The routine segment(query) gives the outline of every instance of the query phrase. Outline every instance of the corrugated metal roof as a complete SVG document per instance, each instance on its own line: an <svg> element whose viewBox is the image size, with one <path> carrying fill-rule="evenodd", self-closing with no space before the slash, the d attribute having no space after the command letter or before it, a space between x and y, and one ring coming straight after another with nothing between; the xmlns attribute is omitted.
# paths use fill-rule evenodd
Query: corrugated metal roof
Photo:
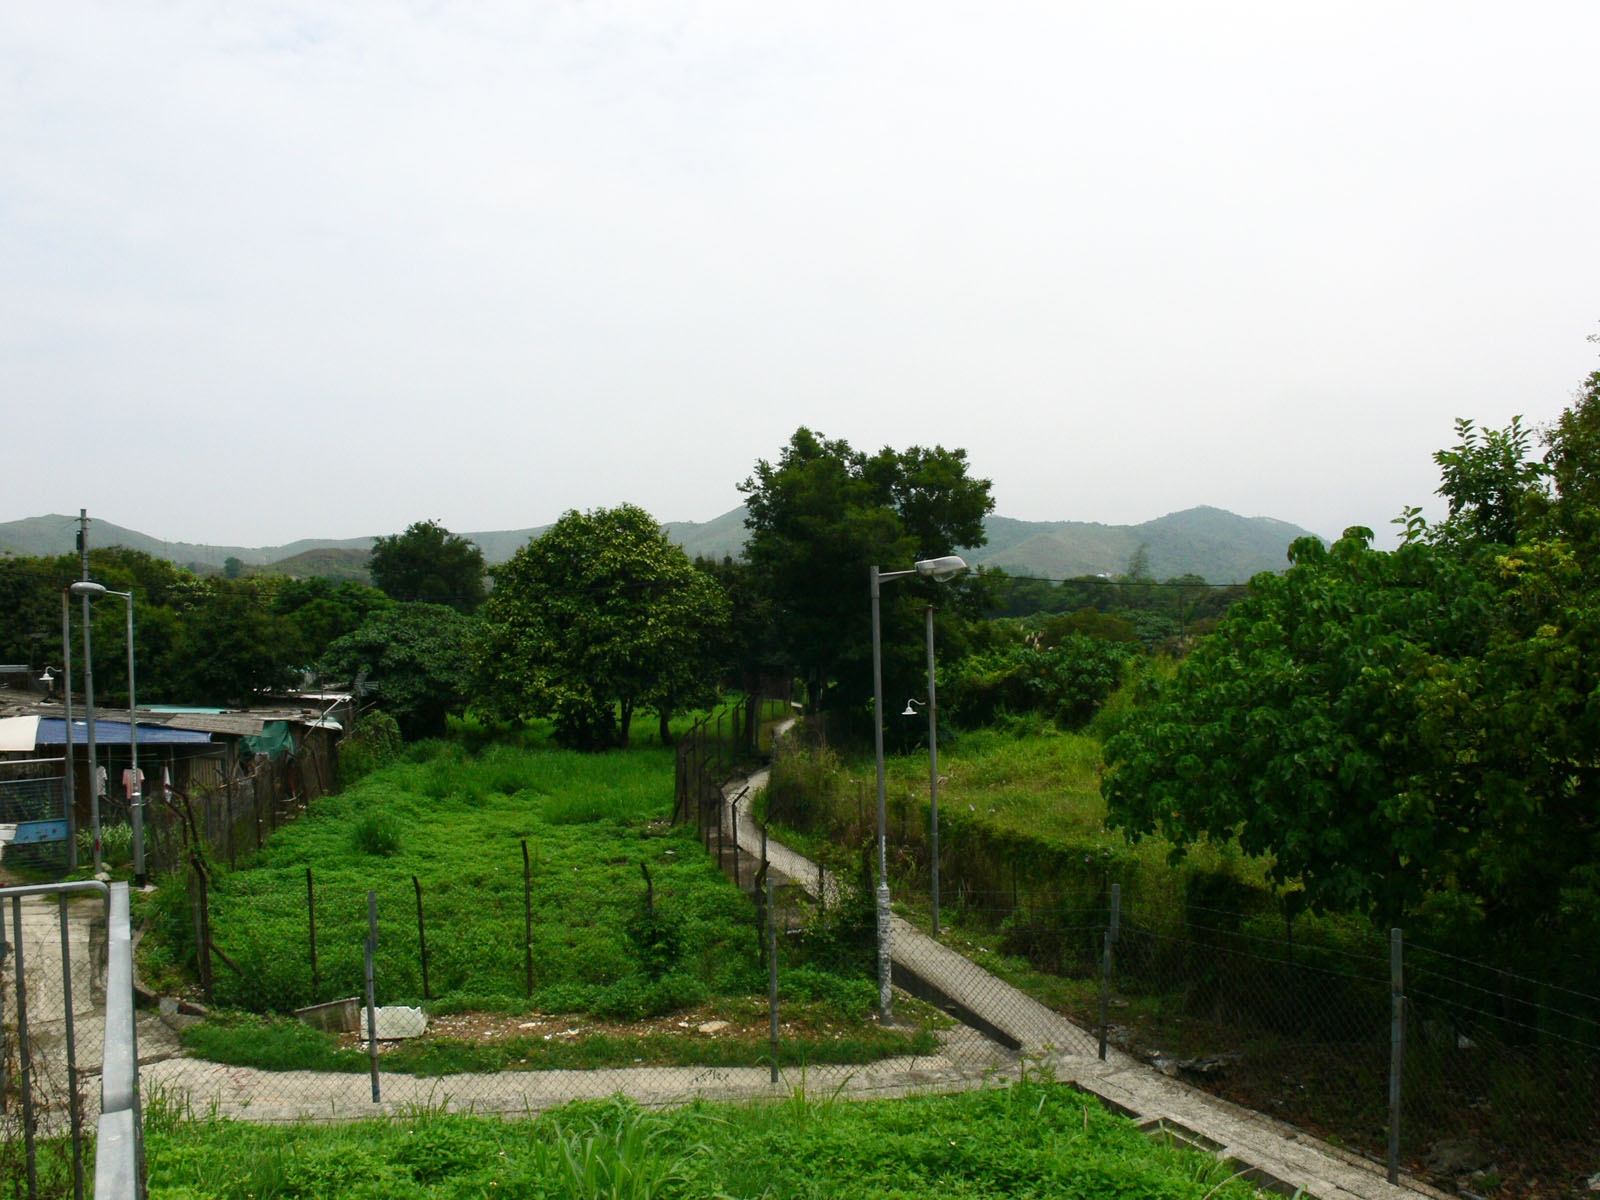
<svg viewBox="0 0 1600 1200"><path fill-rule="evenodd" d="M139 721L138 726L138 741L141 746L149 744L204 744L210 741L210 733L176 728ZM126 745L130 743L129 726L126 721L107 720L97 717L95 723L95 736L97 745ZM43 718L38 722L37 745L66 745L65 719ZM85 720L73 719L72 744L87 744L87 724Z"/></svg>
<svg viewBox="0 0 1600 1200"><path fill-rule="evenodd" d="M162 723L168 728L201 731L212 734L220 734L236 736L258 736L267 721L284 719L273 715L242 712L224 713L196 713L174 714L167 716ZM145 723L141 720L141 729Z"/></svg>

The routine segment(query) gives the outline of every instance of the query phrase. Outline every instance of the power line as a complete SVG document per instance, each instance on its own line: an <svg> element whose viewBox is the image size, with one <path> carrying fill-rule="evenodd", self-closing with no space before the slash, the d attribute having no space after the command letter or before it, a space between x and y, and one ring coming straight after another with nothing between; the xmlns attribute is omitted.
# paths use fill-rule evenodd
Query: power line
<svg viewBox="0 0 1600 1200"><path fill-rule="evenodd" d="M1249 583L1213 583L1208 581L1150 580L1132 580L1124 578L1106 578L1094 576L1083 576L1062 579L1029 575L1005 575L1006 580L1017 581L1033 581L1060 584L1091 585L1146 588L1154 587L1226 589L1247 587Z"/></svg>

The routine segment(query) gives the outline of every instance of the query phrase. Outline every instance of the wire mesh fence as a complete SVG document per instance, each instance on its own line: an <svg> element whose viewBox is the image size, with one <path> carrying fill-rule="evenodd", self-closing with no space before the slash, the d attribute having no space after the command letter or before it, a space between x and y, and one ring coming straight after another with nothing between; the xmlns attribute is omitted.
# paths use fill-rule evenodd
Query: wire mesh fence
<svg viewBox="0 0 1600 1200"><path fill-rule="evenodd" d="M64 762L58 759L34 759L0 764L0 833L4 840L2 861L8 866L40 874L55 874L66 869L68 858L67 823L64 805Z"/></svg>
<svg viewBox="0 0 1600 1200"><path fill-rule="evenodd" d="M637 885L618 893L571 896L554 920L570 925L570 938L550 940L553 898L536 853L508 846L508 887L478 886L481 903L436 924L438 894L416 878L305 878L303 893L267 923L271 945L211 945L212 988L220 1004L296 1012L299 1020L233 1015L202 1022L186 1036L188 1055L148 1067L146 1082L193 1109L260 1119L344 1118L414 1105L519 1113L621 1090L645 1102L678 1102L692 1098L769 1097L795 1086L876 1093L977 1083L1006 1056L928 1005L915 1005L891 1028L873 1020L870 912L844 899L820 905L755 849L725 860L741 890L713 915L726 936L686 958L687 945L699 942L670 885L635 866ZM200 876L192 907L214 929L228 928L226 905L263 902L268 897L210 894ZM625 909L623 945L586 936L608 908ZM371 949L370 1019L367 963Z"/></svg>
<svg viewBox="0 0 1600 1200"><path fill-rule="evenodd" d="M907 858L892 884L914 920L895 919L895 1022L874 1019L876 918L870 853L815 862L761 837L731 723L704 721L680 744L673 818L644 823L601 851L615 869L598 885L574 886L570 867L536 837L502 837L454 877L280 866L271 887L213 890L200 870L186 895L167 895L151 919L182 931L206 960L199 974L218 1004L303 1018L234 1016L197 1025L185 1035L187 1055L151 1066L146 1079L187 1105L258 1119L346 1118L418 1105L519 1113L622 1090L647 1103L779 1095L793 1086L876 1094L980 1085L1020 1069L1016 1051L1127 1058L1388 1164L1485 1195L1562 1194L1600 1168L1598 999L1421 947L1408 947L1349 922L1333 924L1207 905L1190 896L1175 908L1142 896L1114 907L1105 861L1090 857L1044 887L1025 870L946 871L943 939L925 937L913 926L924 880ZM689 858L731 882L712 902L675 872Z"/></svg>
<svg viewBox="0 0 1600 1200"><path fill-rule="evenodd" d="M85 1175L100 1098L98 1075L104 1048L104 961L105 909L102 897L70 898L66 895L8 895L0 900L0 1118L0 1194L21 1198L83 1196L94 1188Z"/></svg>
<svg viewBox="0 0 1600 1200"><path fill-rule="evenodd" d="M1544 983L1486 963L1407 943L1397 930L1386 939L1350 920L1322 930L1282 918L1188 905L1179 916L1160 908L1093 906L1015 902L1011 891L960 894L947 908L946 942L1099 1038L1112 1056L1121 1053L1154 1070L1300 1128L1408 1175L1482 1196L1562 1196L1583 1191L1600 1165L1600 996ZM1009 1002L997 994L989 1002L1000 1013Z"/></svg>

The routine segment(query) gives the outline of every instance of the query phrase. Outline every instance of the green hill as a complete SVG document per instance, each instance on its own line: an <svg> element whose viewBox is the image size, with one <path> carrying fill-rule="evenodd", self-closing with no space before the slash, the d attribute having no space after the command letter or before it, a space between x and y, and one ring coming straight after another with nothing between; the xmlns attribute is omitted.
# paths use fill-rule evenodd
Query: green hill
<svg viewBox="0 0 1600 1200"><path fill-rule="evenodd" d="M1310 531L1268 517L1245 518L1215 507L1196 507L1133 526L1066 521L1038 522L991 516L985 523L989 543L965 554L972 563L1002 568L1012 574L1054 578L1123 573L1142 548L1148 573L1158 580L1191 573L1214 583L1240 582L1259 572L1285 569L1288 544ZM91 526L92 545L121 545L188 566L219 570L230 556L250 567L292 575L367 580L365 560L376 538L304 539L280 546L255 548L166 541L98 519ZM73 551L76 518L51 514L0 524L0 552L31 556L57 555ZM741 554L746 535L742 505L708 522L670 522L662 527L692 557L719 558ZM490 565L505 561L548 525L528 528L463 534L479 545Z"/></svg>

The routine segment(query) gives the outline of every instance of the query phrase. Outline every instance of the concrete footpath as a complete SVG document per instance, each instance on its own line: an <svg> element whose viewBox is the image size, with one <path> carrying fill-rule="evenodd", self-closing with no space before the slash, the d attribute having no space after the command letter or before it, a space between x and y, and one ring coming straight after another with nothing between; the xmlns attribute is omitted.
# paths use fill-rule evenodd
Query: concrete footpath
<svg viewBox="0 0 1600 1200"><path fill-rule="evenodd" d="M1389 1184L1381 1167L1277 1121L1207 1094L1111 1048L1104 1063L1098 1058L1098 1038L896 916L890 934L896 985L942 1000L1014 1047L1015 1058L1093 1094L1150 1130L1216 1154L1252 1180L1272 1191L1322 1200L1386 1200L1445 1195L1420 1181L1402 1175L1402 1186ZM814 896L822 888L829 903L836 901L840 884L803 856L769 838L766 849L771 867ZM761 835L743 802L730 807L740 852L761 855ZM725 800L764 788L768 772L762 771L728 789Z"/></svg>

